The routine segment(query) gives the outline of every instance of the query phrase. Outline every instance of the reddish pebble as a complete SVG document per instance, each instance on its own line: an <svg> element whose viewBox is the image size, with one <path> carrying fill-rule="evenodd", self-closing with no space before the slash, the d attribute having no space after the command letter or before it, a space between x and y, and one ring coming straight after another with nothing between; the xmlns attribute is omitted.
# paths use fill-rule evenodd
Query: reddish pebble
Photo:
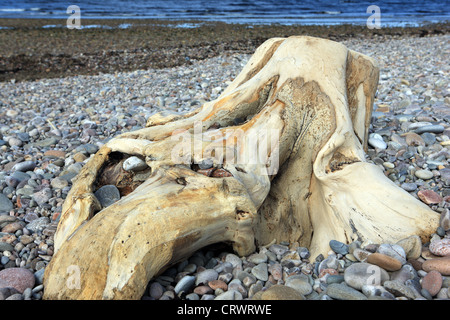
<svg viewBox="0 0 450 320"><path fill-rule="evenodd" d="M422 280L422 288L427 290L431 295L431 296L435 296L440 290L442 286L443 280L442 276L438 271L434 270L428 273Z"/></svg>
<svg viewBox="0 0 450 320"><path fill-rule="evenodd" d="M232 177L232 174L228 171L224 169L217 169L212 173L212 177Z"/></svg>
<svg viewBox="0 0 450 320"><path fill-rule="evenodd" d="M209 177L210 175L211 177L211 175L215 169L216 168L210 168L208 169L201 169L197 170L197 173L199 173Z"/></svg>
<svg viewBox="0 0 450 320"><path fill-rule="evenodd" d="M214 290L219 289L219 288L225 291L229 288L228 287L226 283L224 281L220 280L213 280L208 282L208 286Z"/></svg>
<svg viewBox="0 0 450 320"><path fill-rule="evenodd" d="M29 288L33 288L35 281L34 273L29 270L25 268L19 268L14 267L10 268L4 269L0 271L0 280L2 280L9 285L7 287L11 287L22 293L23 293L25 289Z"/></svg>
<svg viewBox="0 0 450 320"><path fill-rule="evenodd" d="M424 203L429 204L437 204L441 202L443 200L441 196L432 190L420 190L417 194L417 195Z"/></svg>
<svg viewBox="0 0 450 320"><path fill-rule="evenodd" d="M439 256L450 256L450 239L444 238L446 239L437 240L433 241L429 246L429 249L432 254Z"/></svg>

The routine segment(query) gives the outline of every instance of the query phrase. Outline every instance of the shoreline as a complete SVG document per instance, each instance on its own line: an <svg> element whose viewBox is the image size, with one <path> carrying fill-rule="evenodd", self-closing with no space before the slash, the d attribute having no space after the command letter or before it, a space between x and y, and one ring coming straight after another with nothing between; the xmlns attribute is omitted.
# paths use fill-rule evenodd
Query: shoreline
<svg viewBox="0 0 450 320"><path fill-rule="evenodd" d="M0 29L0 82L9 81L29 81L48 78L58 78L77 75L96 75L102 73L110 73L150 69L157 69L191 64L193 60L200 60L217 56L226 52L246 53L250 54L267 39L274 37L287 37L293 35L306 35L325 38L336 41L341 41L352 38L375 39L386 38L423 37L450 33L450 23L429 24L417 27L392 27L377 29L369 29L364 25L261 25L229 24L222 22L187 20L119 19L82 19L83 25L106 25L114 28L104 28L68 29L63 27L55 28L41 28L47 25L65 25L67 19L0 19L0 26L13 29ZM199 23L195 28L175 28L170 26L187 23ZM138 23L126 28L117 28L123 24Z"/></svg>

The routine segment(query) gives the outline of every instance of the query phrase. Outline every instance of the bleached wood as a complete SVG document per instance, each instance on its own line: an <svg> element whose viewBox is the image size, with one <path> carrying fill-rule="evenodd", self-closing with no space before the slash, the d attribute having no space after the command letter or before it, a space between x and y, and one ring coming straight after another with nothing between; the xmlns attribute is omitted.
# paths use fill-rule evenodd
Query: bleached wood
<svg viewBox="0 0 450 320"><path fill-rule="evenodd" d="M379 71L374 60L333 41L303 36L271 39L258 48L242 71L219 98L186 115L157 114L149 118L145 129L122 134L111 140L83 167L64 204L62 216L55 237L55 254L46 269L44 281L46 299L140 299L149 280L170 265L185 258L206 245L219 242L230 242L239 255L248 255L258 246L277 241L287 241L309 247L313 257L320 253L327 254L329 241L334 239L349 243L356 239L380 242L393 242L417 233L425 241L438 225L439 215L394 184L375 166L366 162L364 154ZM112 154L140 155L151 168L151 175L136 189L102 211L94 195L96 182ZM230 176L210 177L195 171L195 164L205 159L212 159L215 167L223 167ZM73 265L80 267L80 285L78 289L66 285ZM267 149L267 157L258 162L251 161L255 147ZM186 135L193 138L184 144L180 143Z"/></svg>

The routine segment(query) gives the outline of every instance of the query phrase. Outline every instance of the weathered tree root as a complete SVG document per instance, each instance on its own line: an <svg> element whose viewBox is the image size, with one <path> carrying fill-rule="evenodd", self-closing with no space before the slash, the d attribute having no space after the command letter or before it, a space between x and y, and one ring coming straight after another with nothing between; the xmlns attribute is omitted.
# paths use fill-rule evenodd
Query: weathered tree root
<svg viewBox="0 0 450 320"><path fill-rule="evenodd" d="M313 256L327 252L330 239L346 242L369 239L376 242L393 242L417 233L425 242L438 225L439 215L395 185L375 166L366 162L364 154L379 71L373 59L348 49L336 42L309 37L272 38L258 48L242 71L219 98L186 115L156 114L149 119L146 128L120 135L110 141L84 166L65 201L62 215L55 237L55 255L47 267L44 280L44 299L140 299L149 280L164 268L187 257L200 248L219 242L231 242L238 255L247 255L254 251L256 245L264 245L274 240L296 242L309 248ZM148 178L140 184L133 184L133 176L121 170L120 161L132 154L144 159L150 169ZM122 185L122 199L103 209L94 195L95 189L104 184Z"/></svg>

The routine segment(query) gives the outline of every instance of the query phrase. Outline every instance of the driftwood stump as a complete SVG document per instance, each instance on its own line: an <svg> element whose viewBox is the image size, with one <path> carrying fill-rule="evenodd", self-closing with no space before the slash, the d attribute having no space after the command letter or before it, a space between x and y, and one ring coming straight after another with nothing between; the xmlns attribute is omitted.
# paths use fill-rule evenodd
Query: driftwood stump
<svg viewBox="0 0 450 320"><path fill-rule="evenodd" d="M146 128L119 135L105 144L81 170L64 204L62 216L55 236L55 254L45 271L45 299L140 299L149 280L164 268L187 257L200 248L218 242L230 242L238 255L249 255L257 246L276 241L296 242L309 248L313 256L329 251L329 240L334 239L348 243L357 239L378 242L393 242L414 234L420 235L425 242L438 225L439 215L390 181L377 166L364 161L374 97L378 82L379 69L373 59L348 49L340 43L309 37L272 38L258 48L242 71L219 98L188 114L157 114L149 118ZM93 193L100 187L109 184L118 186L122 199L103 209ZM144 161L148 167L142 171L132 172L123 169L123 162L133 155Z"/></svg>

